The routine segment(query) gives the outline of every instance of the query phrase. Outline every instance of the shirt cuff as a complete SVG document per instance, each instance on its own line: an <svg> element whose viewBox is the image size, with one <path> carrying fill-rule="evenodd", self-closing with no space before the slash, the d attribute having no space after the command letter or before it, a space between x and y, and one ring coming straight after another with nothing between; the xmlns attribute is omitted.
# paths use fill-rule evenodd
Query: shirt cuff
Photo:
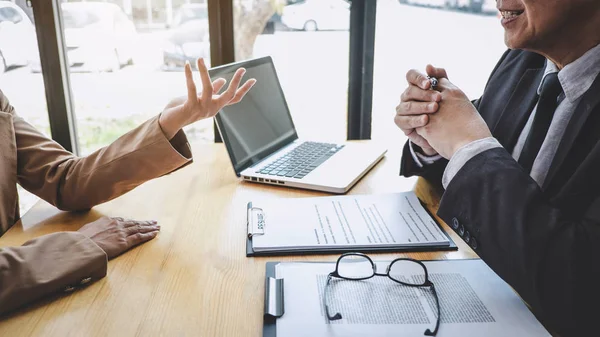
<svg viewBox="0 0 600 337"><path fill-rule="evenodd" d="M428 156L415 151L412 141L409 140L409 146L410 152L414 161L420 169L427 165L430 165L436 162L437 160L442 159L441 155Z"/></svg>
<svg viewBox="0 0 600 337"><path fill-rule="evenodd" d="M190 146L187 138L183 129L180 129L173 138L169 140L167 136L161 126L159 121L162 113L156 117L156 123L161 132L165 139L167 139L173 148L175 150L182 156L186 159L191 160L192 158L192 154Z"/></svg>
<svg viewBox="0 0 600 337"><path fill-rule="evenodd" d="M481 153L488 150L503 146L493 137L489 137L483 139L477 140L467 144L457 150L450 160L444 172L442 179L442 184L445 190L456 175L469 160Z"/></svg>

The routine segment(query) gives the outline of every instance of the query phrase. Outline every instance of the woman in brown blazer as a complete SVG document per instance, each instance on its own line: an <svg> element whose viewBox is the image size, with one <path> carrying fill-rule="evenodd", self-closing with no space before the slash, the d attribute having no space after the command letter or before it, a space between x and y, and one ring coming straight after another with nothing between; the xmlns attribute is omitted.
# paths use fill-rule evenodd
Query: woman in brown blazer
<svg viewBox="0 0 600 337"><path fill-rule="evenodd" d="M238 69L227 90L219 94L226 81L222 79L211 82L204 60L197 60L202 82L202 93L198 94L189 63L185 68L188 96L171 101L161 114L149 120L109 145L86 157L77 157L43 135L19 116L0 90L0 235L4 234L20 217L16 183L62 210L85 210L119 196L148 180L170 173L190 163L192 156L183 127L202 119L212 117L225 106L239 102L256 82L252 79L239 88L245 69ZM84 226L77 232L64 232L47 235L28 242L20 247L0 249L0 316L48 294L73 288L104 277L107 270L107 261L131 248L154 238L160 229L156 222L126 221L120 218L104 218Z"/></svg>

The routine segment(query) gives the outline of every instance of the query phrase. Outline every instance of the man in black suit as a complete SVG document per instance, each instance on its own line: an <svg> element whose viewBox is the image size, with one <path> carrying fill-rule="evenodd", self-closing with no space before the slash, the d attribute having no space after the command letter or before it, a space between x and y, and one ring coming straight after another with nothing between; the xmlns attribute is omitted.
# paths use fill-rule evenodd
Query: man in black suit
<svg viewBox="0 0 600 337"><path fill-rule="evenodd" d="M482 97L472 102L448 80L445 70L428 66L425 75L412 69L407 75L409 86L402 96L395 121L410 139L404 149L401 172L405 176L420 175L431 181L441 182L445 190L438 213L479 255L493 269L516 290L548 327L563 336L599 336L600 330L595 322L600 316L600 7L598 0L497 0L497 6L501 12L506 44L511 49L504 54L491 75ZM439 78L435 88L427 76Z"/></svg>

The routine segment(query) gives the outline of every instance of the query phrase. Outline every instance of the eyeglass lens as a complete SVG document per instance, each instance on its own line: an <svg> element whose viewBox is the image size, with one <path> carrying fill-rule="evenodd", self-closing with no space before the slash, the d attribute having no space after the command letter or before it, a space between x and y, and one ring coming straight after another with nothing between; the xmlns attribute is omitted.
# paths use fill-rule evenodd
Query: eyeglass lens
<svg viewBox="0 0 600 337"><path fill-rule="evenodd" d="M337 267L337 272L340 277L348 279L355 279L353 280L369 278L373 276L375 272L375 269L372 261L368 258L364 256L358 255L348 255L342 257L339 261Z"/></svg>
<svg viewBox="0 0 600 337"><path fill-rule="evenodd" d="M425 267L418 263L414 261L408 260L397 260L391 264L389 268L389 277L397 281L408 285L421 286L425 284L427 280L427 276L426 272Z"/></svg>

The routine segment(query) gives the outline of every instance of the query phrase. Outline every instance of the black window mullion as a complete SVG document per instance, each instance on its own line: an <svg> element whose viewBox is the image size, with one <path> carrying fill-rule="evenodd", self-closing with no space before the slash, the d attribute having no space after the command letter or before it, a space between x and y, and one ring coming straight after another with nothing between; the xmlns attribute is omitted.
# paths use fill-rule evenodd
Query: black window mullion
<svg viewBox="0 0 600 337"><path fill-rule="evenodd" d="M235 62L234 27L233 8L233 0L208 0L209 25L211 56L211 66L213 67L230 63ZM214 138L216 143L222 142L216 123L214 123Z"/></svg>
<svg viewBox="0 0 600 337"><path fill-rule="evenodd" d="M350 50L348 104L348 115L347 136L348 140L371 139L372 110L374 57L377 0L352 0L350 19Z"/></svg>
<svg viewBox="0 0 600 337"><path fill-rule="evenodd" d="M40 59L45 88L49 119L52 138L66 149L76 154L78 153L78 145L71 90L69 72L63 32L62 17L59 0L49 0L45 1L34 1L33 7Z"/></svg>

